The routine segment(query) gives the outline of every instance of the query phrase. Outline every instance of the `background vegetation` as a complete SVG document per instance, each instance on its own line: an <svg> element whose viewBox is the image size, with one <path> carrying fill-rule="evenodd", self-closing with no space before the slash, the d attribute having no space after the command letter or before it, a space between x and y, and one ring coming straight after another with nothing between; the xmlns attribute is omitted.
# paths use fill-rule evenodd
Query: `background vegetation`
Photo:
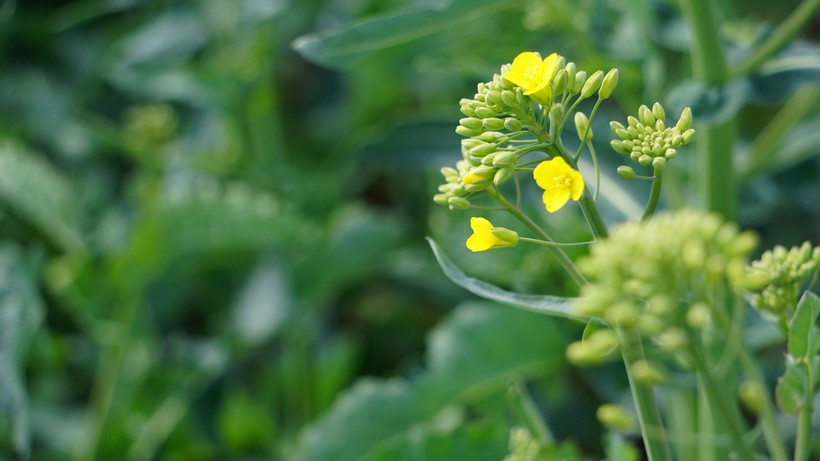
<svg viewBox="0 0 820 461"><path fill-rule="evenodd" d="M469 274L523 292L573 295L566 278L543 251L523 248L473 256L463 247L469 214L438 208L430 200L440 180L438 168L459 159L458 102L522 50L557 51L587 70L619 66L622 79L613 101L601 109L595 129L610 176L604 178L606 219L612 224L641 212L636 200L647 191L617 184L605 123L656 99L677 108L692 104L697 127L736 119L741 141L735 147L740 179L737 220L762 234L765 247L820 240L820 164L816 155L820 144L820 53L817 21L759 72L714 87L691 81L686 28L676 2L625 0L311 0L0 0L0 444L4 459L240 460L245 459L342 460L499 460L507 454L508 427L527 421L529 405L538 405L559 440L568 440L592 458L606 451L593 413L600 402L627 400L624 371L616 365L578 371L564 363L563 348L581 334L579 325L477 301L444 277L423 237L433 235ZM796 6L797 1L749 2L715 1L729 58L740 57ZM696 205L691 186L698 176L683 152L684 170L667 182L667 206ZM551 216L547 224L569 239L584 227L579 214L570 210ZM763 339L760 346L780 360L781 344Z"/></svg>

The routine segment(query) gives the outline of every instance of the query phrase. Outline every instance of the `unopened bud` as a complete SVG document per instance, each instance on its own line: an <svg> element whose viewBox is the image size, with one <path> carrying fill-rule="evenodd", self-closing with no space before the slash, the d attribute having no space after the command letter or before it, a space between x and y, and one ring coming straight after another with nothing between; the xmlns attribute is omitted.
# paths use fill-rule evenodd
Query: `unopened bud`
<svg viewBox="0 0 820 461"><path fill-rule="evenodd" d="M500 130L505 128L504 120L494 117L489 118L482 119L482 124L484 129L494 131Z"/></svg>
<svg viewBox="0 0 820 461"><path fill-rule="evenodd" d="M484 143L469 150L468 153L471 156L477 157L481 158L497 150L497 145L488 143Z"/></svg>
<svg viewBox="0 0 820 461"><path fill-rule="evenodd" d="M483 132L479 129L468 128L462 125L460 125L455 128L455 132L460 135L466 137L471 137L479 135Z"/></svg>
<svg viewBox="0 0 820 461"><path fill-rule="evenodd" d="M486 118L493 117L496 115L495 111L485 106L480 106L475 109L475 116L479 118Z"/></svg>
<svg viewBox="0 0 820 461"><path fill-rule="evenodd" d="M517 132L521 130L523 126L522 122L517 119L509 117L504 119L504 126L508 131L513 132Z"/></svg>
<svg viewBox="0 0 820 461"><path fill-rule="evenodd" d="M599 407L596 412L596 416L600 423L612 429L625 431L634 428L634 423L629 412L622 407L614 404L604 404Z"/></svg>
<svg viewBox="0 0 820 461"><path fill-rule="evenodd" d="M641 123L646 126L651 126L655 124L656 119L654 115L650 109L646 105L641 105L638 113L638 117Z"/></svg>
<svg viewBox="0 0 820 461"><path fill-rule="evenodd" d="M467 199L460 197L449 197L448 202L450 209L459 209L464 210L470 208L470 203Z"/></svg>
<svg viewBox="0 0 820 461"><path fill-rule="evenodd" d="M567 87L568 83L568 72L564 69L560 69L557 73L552 83L553 87L553 91L555 95L559 95L564 92Z"/></svg>
<svg viewBox="0 0 820 461"><path fill-rule="evenodd" d="M663 349L669 352L677 352L686 347L689 343L688 335L684 330L678 327L670 327L658 336L658 345Z"/></svg>
<svg viewBox="0 0 820 461"><path fill-rule="evenodd" d="M631 180L636 179L637 175L634 170L634 169L628 166L619 166L617 169L617 173L622 179L627 180Z"/></svg>
<svg viewBox="0 0 820 461"><path fill-rule="evenodd" d="M447 205L449 197L445 194L435 194L433 198L434 202L440 205Z"/></svg>
<svg viewBox="0 0 820 461"><path fill-rule="evenodd" d="M584 71L580 71L575 74L574 82L572 83L572 87L571 91L573 94L579 92L585 83L587 79L587 73Z"/></svg>
<svg viewBox="0 0 820 461"><path fill-rule="evenodd" d="M757 415L761 414L766 405L766 392L756 381L745 381L740 384L738 392L741 403L749 410L753 413Z"/></svg>
<svg viewBox="0 0 820 461"><path fill-rule="evenodd" d="M514 164L507 167L499 169L495 174L493 178L493 183L496 185L500 185L512 178L515 172Z"/></svg>
<svg viewBox="0 0 820 461"><path fill-rule="evenodd" d="M511 164L515 161L516 157L516 153L512 151L500 151L494 156L493 161L493 166L501 168L507 166Z"/></svg>
<svg viewBox="0 0 820 461"><path fill-rule="evenodd" d="M550 122L556 125L556 126L560 124L563 119L564 113L564 109L563 105L559 103L556 103L551 106L549 113Z"/></svg>
<svg viewBox="0 0 820 461"><path fill-rule="evenodd" d="M652 160L652 166L656 169L661 170L665 167L667 162L665 158L661 157L657 157Z"/></svg>
<svg viewBox="0 0 820 461"><path fill-rule="evenodd" d="M664 108L663 107L659 102L655 102L652 107L652 112L658 120L663 121L665 121L665 117L666 117Z"/></svg>
<svg viewBox="0 0 820 461"><path fill-rule="evenodd" d="M604 75L602 71L598 70L591 76L587 79L583 86L581 90L581 95L585 98L589 98L598 91L601 85Z"/></svg>
<svg viewBox="0 0 820 461"><path fill-rule="evenodd" d="M688 144L693 140L695 133L694 129L689 129L682 133L683 145Z"/></svg>
<svg viewBox="0 0 820 461"><path fill-rule="evenodd" d="M701 303L696 303L687 310L686 317L687 324L694 329L701 329L708 325L711 321L711 312L708 305Z"/></svg>
<svg viewBox="0 0 820 461"><path fill-rule="evenodd" d="M612 68L604 77L598 94L601 99L608 99L616 87L618 83L619 72L617 68Z"/></svg>
<svg viewBox="0 0 820 461"><path fill-rule="evenodd" d="M678 121L676 127L679 132L685 132L690 129L692 122L692 112L690 107L684 108Z"/></svg>
<svg viewBox="0 0 820 461"><path fill-rule="evenodd" d="M513 246L517 244L519 240L518 234L514 231L506 228L500 227L493 227L490 231L491 234L509 246Z"/></svg>
<svg viewBox="0 0 820 461"><path fill-rule="evenodd" d="M649 385L655 385L663 382L666 378L666 372L659 364L653 363L646 360L640 360L632 364L631 369L632 375L635 380L641 383Z"/></svg>
<svg viewBox="0 0 820 461"><path fill-rule="evenodd" d="M589 126L589 121L584 113L580 112L576 112L574 118L576 129L579 139L583 142L588 142L592 139L593 135L591 128Z"/></svg>

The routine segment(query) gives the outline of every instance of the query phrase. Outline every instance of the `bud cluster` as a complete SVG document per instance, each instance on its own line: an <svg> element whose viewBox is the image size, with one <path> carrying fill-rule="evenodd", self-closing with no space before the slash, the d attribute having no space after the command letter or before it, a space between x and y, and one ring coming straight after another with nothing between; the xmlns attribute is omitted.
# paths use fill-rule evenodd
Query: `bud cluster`
<svg viewBox="0 0 820 461"><path fill-rule="evenodd" d="M696 334L710 323L712 308L710 295L716 286L727 285L733 287L742 286L746 281L745 262L756 244L755 235L740 231L732 224L722 222L718 216L690 210L656 215L650 222L630 223L617 228L608 239L593 243L589 256L579 262L580 269L588 275L591 283L583 289L582 296L575 306L576 313L602 318L611 325L627 329L637 329L643 336L656 338L662 349L675 351L686 345Z"/></svg>
<svg viewBox="0 0 820 461"><path fill-rule="evenodd" d="M752 305L757 309L787 320L797 303L801 290L806 282L815 278L820 270L820 247L813 247L808 241L799 246L788 249L778 245L774 249L764 253L759 260L753 261L747 269L749 276L761 280L762 289L752 297Z"/></svg>
<svg viewBox="0 0 820 461"><path fill-rule="evenodd" d="M611 145L617 152L628 155L632 159L645 166L651 165L657 168L663 168L669 160L675 157L679 148L690 143L696 132L691 128L692 118L691 108L685 108L675 126L667 127L665 123L666 116L662 105L656 102L651 109L644 105L640 106L637 118L629 115L627 126L614 121L610 122L610 126L613 132L619 139L611 141Z"/></svg>

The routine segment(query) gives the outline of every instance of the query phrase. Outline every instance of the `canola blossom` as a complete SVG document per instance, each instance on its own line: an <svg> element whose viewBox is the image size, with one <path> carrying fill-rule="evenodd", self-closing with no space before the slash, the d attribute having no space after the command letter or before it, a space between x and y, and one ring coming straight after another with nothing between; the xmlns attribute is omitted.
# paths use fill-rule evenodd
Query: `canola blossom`
<svg viewBox="0 0 820 461"><path fill-rule="evenodd" d="M523 52L518 55L512 63L511 67L504 75L505 79L522 88L524 94L530 96L541 104L549 104L553 98L551 84L553 78L557 70L559 57L556 52L543 59L538 52Z"/></svg>
<svg viewBox="0 0 820 461"><path fill-rule="evenodd" d="M570 198L575 201L579 200L584 190L584 182L580 172L570 167L562 157L555 157L553 159L541 162L533 171L534 178L539 187L545 190L542 198L548 212L554 212L563 207Z"/></svg>
<svg viewBox="0 0 820 461"><path fill-rule="evenodd" d="M467 248L474 252L479 252L493 249L510 247L516 245L518 241L518 236L516 232L505 228L496 227L487 219L479 217L472 217L470 223L473 233L466 242Z"/></svg>

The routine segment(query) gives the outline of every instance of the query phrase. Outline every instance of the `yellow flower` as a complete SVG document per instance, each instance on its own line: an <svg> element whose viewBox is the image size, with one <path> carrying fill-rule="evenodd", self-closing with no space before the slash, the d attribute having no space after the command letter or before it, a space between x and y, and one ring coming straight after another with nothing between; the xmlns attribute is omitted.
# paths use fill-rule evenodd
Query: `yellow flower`
<svg viewBox="0 0 820 461"><path fill-rule="evenodd" d="M504 75L505 79L522 88L524 94L530 96L541 104L549 104L553 97L551 87L552 80L557 70L558 58L557 53L553 53L542 60L540 55L536 52L523 52L515 58L510 69Z"/></svg>
<svg viewBox="0 0 820 461"><path fill-rule="evenodd" d="M485 251L491 249L510 247L516 245L518 241L518 233L509 229L498 227L494 227L492 223L485 218L477 217L472 217L470 223L473 233L466 242L467 248L474 252Z"/></svg>
<svg viewBox="0 0 820 461"><path fill-rule="evenodd" d="M570 167L562 157L556 157L550 160L541 162L535 169L533 173L534 178L539 187L545 190L542 198L548 212L554 212L562 208L567 201L571 198L576 201L580 198L584 190L584 182L580 173Z"/></svg>

